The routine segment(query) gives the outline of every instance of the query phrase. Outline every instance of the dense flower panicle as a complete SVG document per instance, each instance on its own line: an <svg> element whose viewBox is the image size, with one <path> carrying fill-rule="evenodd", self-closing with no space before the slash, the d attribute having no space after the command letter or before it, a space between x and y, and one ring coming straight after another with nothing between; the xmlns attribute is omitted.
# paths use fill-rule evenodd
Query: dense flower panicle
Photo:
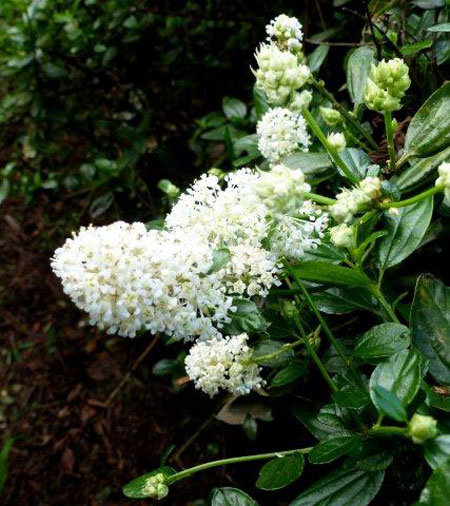
<svg viewBox="0 0 450 506"><path fill-rule="evenodd" d="M301 217L286 216L288 215L280 216L274 223L274 227L270 239L270 249L278 258L283 257L297 259L301 259L305 254L317 248L321 241L328 224L329 218L328 214L323 212L319 209L310 201L305 201L299 209L297 214Z"/></svg>
<svg viewBox="0 0 450 506"><path fill-rule="evenodd" d="M310 139L306 127L306 122L301 114L293 112L288 109L279 107L268 111L257 124L258 147L263 156L271 162L276 163L286 156L300 148L306 151L310 143Z"/></svg>
<svg viewBox="0 0 450 506"><path fill-rule="evenodd" d="M186 372L197 388L212 396L216 395L221 390L225 390L235 395L247 394L252 390L260 388L266 383L260 376L260 369L257 364L252 363L252 349L247 345L248 337L246 333L235 336L216 339L214 338L204 342L197 342L190 350L185 360Z"/></svg>
<svg viewBox="0 0 450 506"><path fill-rule="evenodd" d="M329 229L331 241L334 245L339 248L351 248L354 242L353 239L353 228L344 223L341 224Z"/></svg>
<svg viewBox="0 0 450 506"><path fill-rule="evenodd" d="M443 162L438 168L439 177L436 180L435 186L444 186L445 204L450 205L450 162Z"/></svg>
<svg viewBox="0 0 450 506"><path fill-rule="evenodd" d="M345 189L340 193L336 195L337 202L331 206L330 211L335 220L340 223L343 222L348 222L352 219L354 215L363 210L373 200L380 197L381 193L381 181L376 177L367 177L359 183L357 187L351 190Z"/></svg>
<svg viewBox="0 0 450 506"><path fill-rule="evenodd" d="M260 177L255 190L262 199L272 215L287 214L295 213L303 202L305 194L311 191L311 186L305 182L305 178L302 170L298 169L291 169L283 164L277 164L269 171L260 173Z"/></svg>
<svg viewBox="0 0 450 506"><path fill-rule="evenodd" d="M282 14L270 21L270 22L266 27L266 31L268 35L268 40L275 39L281 45L286 45L290 50L301 49L301 42L303 38L302 26L298 19L294 17L290 17L284 14Z"/></svg>
<svg viewBox="0 0 450 506"><path fill-rule="evenodd" d="M108 226L83 228L56 251L52 263L52 268L61 279L64 290L72 299L78 307L89 314L91 324L95 324L109 333L117 333L123 336L134 337L140 330L149 330L153 333L164 332L179 339L208 338L212 335L220 335L216 327L229 320L229 313L232 308L232 298L226 295L220 276L216 274L205 276L212 266L213 253L207 244L197 243L189 233L179 232L175 234L154 230L147 231L143 223L126 224L122 221Z"/></svg>
<svg viewBox="0 0 450 506"><path fill-rule="evenodd" d="M256 86L264 91L270 104L277 105L283 105L288 99L291 94L300 88L309 80L311 72L308 66L301 64L296 56L290 52L281 50L273 43L268 44L261 44L259 50L254 54L259 68L254 72L256 79Z"/></svg>

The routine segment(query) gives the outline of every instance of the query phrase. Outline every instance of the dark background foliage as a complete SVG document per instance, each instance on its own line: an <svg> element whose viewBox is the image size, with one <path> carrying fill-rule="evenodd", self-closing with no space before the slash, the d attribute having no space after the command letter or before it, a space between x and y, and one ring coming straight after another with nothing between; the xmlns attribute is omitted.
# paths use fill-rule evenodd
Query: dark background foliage
<svg viewBox="0 0 450 506"><path fill-rule="evenodd" d="M89 223L109 223L118 219L150 221L163 213L167 203L156 183L166 177L182 188L196 175L224 159L225 146L222 138L210 144L202 137L211 111L220 111L223 96L233 96L249 104L253 80L249 68L256 45L265 38L264 27L271 18L282 12L299 16L304 26L307 54L321 42L332 44L321 75L336 92L345 80L343 61L349 47L340 43L359 43L362 31L368 31L364 2L316 0L231 1L65 0L1 0L0 7L0 310L1 352L0 431L16 439L9 457L8 479L0 502L5 505L126 504L119 487L131 478L157 465L161 455L172 442L180 448L210 416L214 405L199 393L151 373L152 366L168 352L157 345L142 363L136 361L149 344L148 337L131 341L108 337L86 326L80 314L65 297L49 269L49 256L71 231ZM290 419L280 431L262 422L256 442L248 439L240 427L224 425L212 420L179 457L176 465L187 466L208 458L275 448L305 442L286 440L286 434L296 434L297 423ZM213 485L246 485L254 482L256 470L240 466L202 475L174 489L166 504L200 506ZM415 75L415 92L426 97L441 66L428 75ZM450 51L443 41L436 59L444 63ZM393 505L409 504L409 490L403 490ZM129 379L108 405L103 404L124 378ZM429 60L418 53L417 68L429 68ZM422 10L419 18L435 16L435 10ZM260 504L272 504L270 494L262 494ZM288 408L282 404L276 408L283 414Z"/></svg>

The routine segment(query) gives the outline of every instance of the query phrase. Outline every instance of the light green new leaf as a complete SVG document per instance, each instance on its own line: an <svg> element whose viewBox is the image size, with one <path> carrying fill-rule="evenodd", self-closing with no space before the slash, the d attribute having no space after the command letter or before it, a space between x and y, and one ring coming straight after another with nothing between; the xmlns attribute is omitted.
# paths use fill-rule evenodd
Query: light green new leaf
<svg viewBox="0 0 450 506"><path fill-rule="evenodd" d="M214 490L211 502L211 506L258 506L258 503L254 500L248 495L239 489L228 487L218 489Z"/></svg>
<svg viewBox="0 0 450 506"><path fill-rule="evenodd" d="M377 360L389 357L399 351L408 347L410 342L409 337L409 329L403 325L395 323L383 323L372 328L364 334L357 342L354 351L354 355L359 358L370 361Z"/></svg>
<svg viewBox="0 0 450 506"><path fill-rule="evenodd" d="M374 391L375 386L379 385L396 395L406 407L414 398L419 388L421 379L421 356L417 351L401 350L391 357L385 362L378 364L371 376L369 386L370 395L374 405L378 407L378 398Z"/></svg>
<svg viewBox="0 0 450 506"><path fill-rule="evenodd" d="M413 343L430 361L430 372L436 379L444 384L450 384L450 288L430 275L424 274L419 277L417 281L414 298L411 310L411 324Z"/></svg>
<svg viewBox="0 0 450 506"><path fill-rule="evenodd" d="M375 52L373 48L362 46L355 50L348 59L347 70L347 86L351 99L354 104L360 104L364 102L363 96L368 76L369 76L374 57Z"/></svg>
<svg viewBox="0 0 450 506"><path fill-rule="evenodd" d="M275 490L283 488L287 486L299 478L303 471L304 467L304 459L303 455L297 452L297 453L279 458L274 459L264 464L259 473L258 479L256 483L256 487L263 490Z"/></svg>
<svg viewBox="0 0 450 506"><path fill-rule="evenodd" d="M417 112L411 121L405 139L405 151L413 156L423 157L427 157L439 152L448 147L450 143L450 82L447 82L430 96Z"/></svg>
<svg viewBox="0 0 450 506"><path fill-rule="evenodd" d="M392 215L387 212L385 214L387 234L383 237L379 239L375 248L376 264L381 269L387 269L401 262L411 254L420 244L425 234L431 220L433 208L433 199L432 197L409 206L399 209L399 216Z"/></svg>
<svg viewBox="0 0 450 506"><path fill-rule="evenodd" d="M380 489L384 476L384 472L380 471L372 472L359 470L357 467L350 468L338 469L328 474L310 487L293 501L289 506L327 506L325 505L341 506L348 505L367 506L376 495Z"/></svg>
<svg viewBox="0 0 450 506"><path fill-rule="evenodd" d="M441 23L428 28L427 30L433 32L450 32L450 23Z"/></svg>

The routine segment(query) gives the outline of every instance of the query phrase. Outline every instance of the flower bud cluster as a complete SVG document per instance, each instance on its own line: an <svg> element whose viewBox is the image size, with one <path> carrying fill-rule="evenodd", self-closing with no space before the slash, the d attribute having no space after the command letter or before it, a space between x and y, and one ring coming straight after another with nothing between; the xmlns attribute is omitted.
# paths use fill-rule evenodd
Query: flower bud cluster
<svg viewBox="0 0 450 506"><path fill-rule="evenodd" d="M330 235L331 240L334 245L339 248L347 248L347 249L352 247L354 243L353 238L353 228L345 223L336 226L329 229Z"/></svg>
<svg viewBox="0 0 450 506"><path fill-rule="evenodd" d="M275 39L277 43L281 46L287 47L289 50L296 51L301 50L303 37L302 26L298 19L294 17L290 17L284 14L281 14L272 20L266 27L266 31L268 35L268 41Z"/></svg>
<svg viewBox="0 0 450 506"><path fill-rule="evenodd" d="M306 127L306 123L303 117L300 113L293 112L286 108L277 107L268 111L257 124L258 147L263 156L273 163L277 163L284 157L299 149L306 150L311 142Z"/></svg>
<svg viewBox="0 0 450 506"><path fill-rule="evenodd" d="M186 372L194 382L195 386L211 396L215 395L221 390L225 390L235 395L247 394L252 390L262 387L265 382L260 376L260 369L256 363L252 362L253 350L247 345L248 335L244 333L233 337L226 336L220 339L213 339L203 342L199 342L191 348L185 360Z"/></svg>
<svg viewBox="0 0 450 506"><path fill-rule="evenodd" d="M258 65L258 69L254 73L256 77L256 86L264 91L267 97L267 101L273 105L281 105L285 104L290 96L307 82L310 77L310 70L308 66L301 64L296 56L288 51L283 51L273 43L266 44L262 43L255 56Z"/></svg>
<svg viewBox="0 0 450 506"><path fill-rule="evenodd" d="M412 417L408 425L408 434L411 438L414 443L419 444L423 444L426 440L435 438L438 434L437 427L437 422L434 418L430 416L426 416L415 413Z"/></svg>
<svg viewBox="0 0 450 506"><path fill-rule="evenodd" d="M435 186L441 186L444 188L445 202L448 205L450 205L450 162L443 162L438 169L439 176L436 180Z"/></svg>
<svg viewBox="0 0 450 506"><path fill-rule="evenodd" d="M342 117L340 113L334 109L320 106L320 113L323 119L327 125L331 127L335 126L341 122L342 121Z"/></svg>
<svg viewBox="0 0 450 506"><path fill-rule="evenodd" d="M158 474L151 476L147 479L145 484L142 489L142 493L151 498L155 499L160 500L167 496L169 492L169 488L165 483L165 477L163 473L158 473Z"/></svg>
<svg viewBox="0 0 450 506"><path fill-rule="evenodd" d="M401 101L406 91L410 86L409 69L402 59L396 58L386 62L383 60L376 65L372 65L370 76L367 81L364 96L365 101L368 108L379 112L400 110L401 106Z"/></svg>
<svg viewBox="0 0 450 506"><path fill-rule="evenodd" d="M349 222L355 214L364 210L374 200L381 196L381 182L379 178L375 177L367 177L359 183L357 187L351 190L345 189L340 193L336 195L337 202L331 206L330 211L335 220L340 223L344 222Z"/></svg>

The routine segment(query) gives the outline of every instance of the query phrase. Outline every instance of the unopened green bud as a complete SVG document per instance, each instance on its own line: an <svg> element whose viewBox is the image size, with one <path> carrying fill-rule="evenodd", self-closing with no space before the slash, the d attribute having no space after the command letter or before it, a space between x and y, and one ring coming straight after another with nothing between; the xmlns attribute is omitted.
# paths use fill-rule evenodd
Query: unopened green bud
<svg viewBox="0 0 450 506"><path fill-rule="evenodd" d="M338 132L334 133L332 133L328 134L327 138L329 145L335 149L339 152L346 148L346 142L345 137L342 133Z"/></svg>
<svg viewBox="0 0 450 506"><path fill-rule="evenodd" d="M304 107L308 108L312 100L313 96L312 97L312 92L308 90L304 90L300 93L296 92L292 101L289 106L289 108L293 111L301 111Z"/></svg>
<svg viewBox="0 0 450 506"><path fill-rule="evenodd" d="M292 301L286 300L282 302L282 306L283 314L284 314L286 318L291 319L295 318L298 314L298 311L295 305Z"/></svg>
<svg viewBox="0 0 450 506"><path fill-rule="evenodd" d="M411 438L414 443L419 444L423 444L426 440L435 438L438 434L437 427L437 421L433 417L421 415L416 413L411 419L408 425L408 434Z"/></svg>
<svg viewBox="0 0 450 506"><path fill-rule="evenodd" d="M316 351L319 349L321 341L320 338L320 336L316 334L315 334L308 338L310 344Z"/></svg>
<svg viewBox="0 0 450 506"><path fill-rule="evenodd" d="M394 118L393 117L391 124L392 131L395 133L398 129L399 125L398 126L398 121Z"/></svg>
<svg viewBox="0 0 450 506"><path fill-rule="evenodd" d="M157 474L149 477L146 482L142 489L142 493L149 497L159 500L162 499L168 495L169 489L165 482L165 476L162 472Z"/></svg>
<svg viewBox="0 0 450 506"><path fill-rule="evenodd" d="M353 228L344 223L337 226L330 228L330 237L332 242L336 247L341 248L351 248L353 245Z"/></svg>
<svg viewBox="0 0 450 506"><path fill-rule="evenodd" d="M320 113L323 119L328 126L335 126L339 123L341 122L342 118L341 114L337 111L331 108L324 107L320 107Z"/></svg>

